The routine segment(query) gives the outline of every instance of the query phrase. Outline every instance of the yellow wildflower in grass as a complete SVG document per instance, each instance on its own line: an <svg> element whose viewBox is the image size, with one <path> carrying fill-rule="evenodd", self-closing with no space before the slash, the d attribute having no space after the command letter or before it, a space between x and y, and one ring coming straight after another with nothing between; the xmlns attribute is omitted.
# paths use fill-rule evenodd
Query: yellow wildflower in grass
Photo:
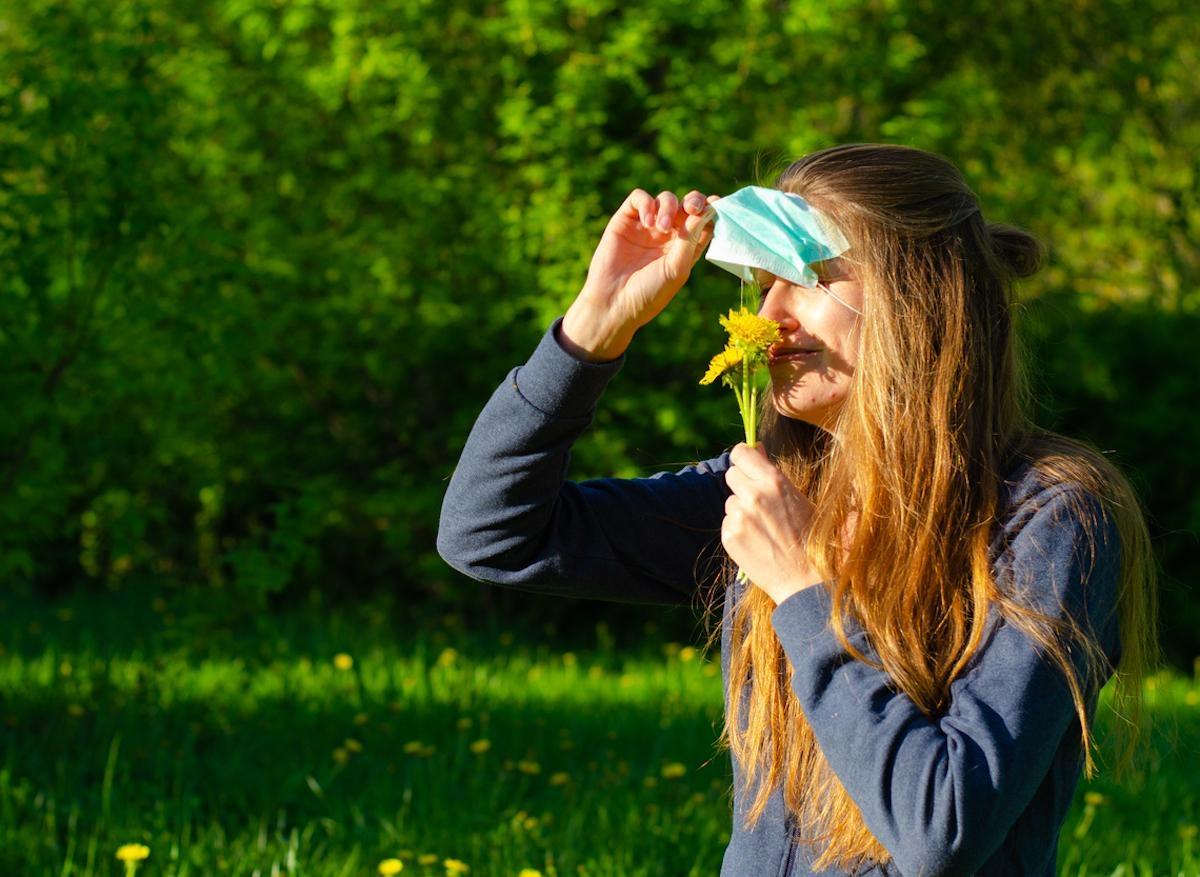
<svg viewBox="0 0 1200 877"><path fill-rule="evenodd" d="M740 350L728 346L713 357L705 374L700 381L700 385L707 385L742 363L742 354Z"/></svg>
<svg viewBox="0 0 1200 877"><path fill-rule="evenodd" d="M353 738L348 738L343 742L343 747L351 753L361 753L363 750L363 746L361 742Z"/></svg>
<svg viewBox="0 0 1200 877"><path fill-rule="evenodd" d="M145 844L123 844L116 852L116 858L123 862L139 862L146 859L149 856L150 850Z"/></svg>
<svg viewBox="0 0 1200 877"><path fill-rule="evenodd" d="M469 717L461 717L456 722L456 727L460 730L464 730L469 729L472 725L472 719Z"/></svg>
<svg viewBox="0 0 1200 877"><path fill-rule="evenodd" d="M420 865L432 865L437 863L439 857L435 854L421 854L417 860Z"/></svg>
<svg viewBox="0 0 1200 877"><path fill-rule="evenodd" d="M390 858L382 861L378 867L378 873L384 877L391 877L403 870L403 864L401 860L396 858Z"/></svg>
<svg viewBox="0 0 1200 877"><path fill-rule="evenodd" d="M730 310L728 316L719 317L719 322L727 331L733 346L748 350L763 350L780 340L778 323L750 311L743 306L739 311Z"/></svg>
<svg viewBox="0 0 1200 877"><path fill-rule="evenodd" d="M355 715L352 722L357 726L364 726L369 723L369 714L360 712Z"/></svg>
<svg viewBox="0 0 1200 877"><path fill-rule="evenodd" d="M518 873L518 877L542 877L542 873L536 869L525 868Z"/></svg>
<svg viewBox="0 0 1200 877"><path fill-rule="evenodd" d="M343 747L338 747L333 750L332 755L333 760L338 764L343 765L347 763L349 759L349 754Z"/></svg>
<svg viewBox="0 0 1200 877"><path fill-rule="evenodd" d="M1098 792L1092 791L1085 792L1084 798L1085 804L1095 806L1104 803L1106 799L1104 795Z"/></svg>
<svg viewBox="0 0 1200 877"><path fill-rule="evenodd" d="M676 762L672 762L664 765L660 772L662 777L668 779L676 778L684 776L687 772L686 768L683 764Z"/></svg>
<svg viewBox="0 0 1200 877"><path fill-rule="evenodd" d="M403 751L407 754L419 754L424 749L425 745L422 741L416 740L418 741L410 741L404 744Z"/></svg>
<svg viewBox="0 0 1200 877"><path fill-rule="evenodd" d="M549 778L549 784L553 786L566 785L569 781L569 775L565 772L559 772L552 774Z"/></svg>
<svg viewBox="0 0 1200 877"><path fill-rule="evenodd" d="M541 769L539 764L537 762L529 760L522 760L517 762L517 767L520 772L532 775L539 773Z"/></svg>
<svg viewBox="0 0 1200 877"><path fill-rule="evenodd" d="M446 858L443 863L448 877L453 877L453 875L464 874L470 871L470 867L465 863L456 859Z"/></svg>
<svg viewBox="0 0 1200 877"><path fill-rule="evenodd" d="M116 858L124 864L126 877L133 877L140 863L148 857L150 853L148 846L134 843L122 845L116 852Z"/></svg>
<svg viewBox="0 0 1200 877"><path fill-rule="evenodd" d="M333 661L335 668L342 671L347 671L352 669L354 662L353 658L349 654L343 653L339 653L334 656Z"/></svg>
<svg viewBox="0 0 1200 877"><path fill-rule="evenodd" d="M469 746L470 751L475 754L482 754L486 752L490 749L491 745L489 739L480 739L471 743Z"/></svg>

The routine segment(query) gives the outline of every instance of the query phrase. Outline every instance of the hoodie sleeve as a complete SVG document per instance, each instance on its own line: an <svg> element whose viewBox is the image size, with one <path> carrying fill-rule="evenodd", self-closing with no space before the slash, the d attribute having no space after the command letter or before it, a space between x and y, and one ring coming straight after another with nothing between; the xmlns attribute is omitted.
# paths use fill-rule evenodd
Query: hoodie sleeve
<svg viewBox="0 0 1200 877"><path fill-rule="evenodd" d="M850 658L826 624L831 614L831 595L824 583L793 594L776 606L771 621L793 670L792 686L827 761L861 811L866 825L891 854L903 875L973 875L1001 844L1048 772L1065 732L1075 726L1075 706L1060 670L1026 635L993 610L990 630L972 664L951 686L951 701L943 717L931 721L884 673ZM1034 511L1012 539L1006 558L1016 582L1027 582L1038 610L1061 618L1066 611L1086 630L1091 623L1114 666L1120 653L1114 616L1120 550L1111 520L1096 535L1094 559L1086 526L1069 510L1067 491L1050 488L1035 497ZM848 622L847 634L858 649L866 645L861 627ZM1099 515L1099 504L1089 496L1090 511ZM1082 657L1075 656L1077 672L1082 670Z"/></svg>
<svg viewBox="0 0 1200 877"><path fill-rule="evenodd" d="M442 503L437 540L438 553L451 567L476 580L526 591L619 602L676 605L688 604L697 586L697 573L708 574L699 561L718 550L725 498L730 494L724 483L729 453L679 470L636 479L601 478L577 483L565 480L572 444L592 422L597 401L626 358L592 364L570 355L558 340L563 317L556 318L526 363L513 369L484 406L469 435Z"/></svg>

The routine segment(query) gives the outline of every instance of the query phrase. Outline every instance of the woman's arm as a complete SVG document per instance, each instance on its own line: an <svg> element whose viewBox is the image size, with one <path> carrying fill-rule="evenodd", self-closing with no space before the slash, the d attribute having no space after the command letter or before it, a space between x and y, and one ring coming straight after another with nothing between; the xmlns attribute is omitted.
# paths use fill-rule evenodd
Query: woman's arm
<svg viewBox="0 0 1200 877"><path fill-rule="evenodd" d="M514 368L488 401L473 426L443 501L437 541L438 552L450 566L477 580L534 592L634 603L687 604L695 591L697 573L705 573L704 555L719 549L721 520L728 491L723 481L729 454L673 472L635 479L604 478L576 483L565 480L572 445L593 420L596 402L624 362L624 355L610 362L589 362L569 352L559 333L563 318L554 321L525 365Z"/></svg>
<svg viewBox="0 0 1200 877"><path fill-rule="evenodd" d="M902 874L974 874L1001 845L1047 775L1063 737L1075 718L1075 706L1060 670L1036 649L1030 638L994 614L994 627L973 667L951 685L952 701L944 716L932 722L881 672L849 657L826 626L832 608L827 586L819 585L793 594L776 606L771 621L793 668L792 686L829 765L860 808L867 827L892 854ZM1113 526L1097 534L1094 567L1083 524L1071 513L1065 491L1053 488L1033 498L1042 504L1014 537L1008 554L1016 581L1035 585L1039 610L1061 616L1060 603L1086 631L1089 621L1100 634L1108 656L1114 663L1119 649L1113 616L1120 551ZM867 647L862 629L851 622L846 633L862 651Z"/></svg>

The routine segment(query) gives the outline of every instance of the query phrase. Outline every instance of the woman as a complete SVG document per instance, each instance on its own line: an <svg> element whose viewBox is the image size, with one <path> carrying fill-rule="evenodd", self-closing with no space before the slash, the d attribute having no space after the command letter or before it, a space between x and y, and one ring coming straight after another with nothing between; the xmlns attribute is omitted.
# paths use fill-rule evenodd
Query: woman
<svg viewBox="0 0 1200 877"><path fill-rule="evenodd" d="M843 231L850 250L817 266L821 284L811 289L764 275L761 314L781 324L755 450L742 443L713 459L649 478L564 482L570 446L590 423L595 405L637 331L672 301L712 236L703 214L716 195L632 192L607 225L578 298L490 398L470 435L444 501L437 547L448 564L479 580L541 592L632 602L677 603L722 597L721 637L727 713L722 738L733 754L734 827L721 874L1053 875L1059 834L1082 768L1094 774L1091 731L1099 688L1117 670L1113 702L1127 736L1120 767L1127 769L1142 719L1141 678L1157 664L1155 573L1146 525L1129 482L1093 448L1032 424L1012 325L1012 282L1038 269L1042 249L1027 232L986 221L959 171L940 156L907 147L858 144L820 150L786 167L774 187L799 195ZM699 573L713 557L725 560L712 583ZM737 585L735 567L753 584Z"/></svg>

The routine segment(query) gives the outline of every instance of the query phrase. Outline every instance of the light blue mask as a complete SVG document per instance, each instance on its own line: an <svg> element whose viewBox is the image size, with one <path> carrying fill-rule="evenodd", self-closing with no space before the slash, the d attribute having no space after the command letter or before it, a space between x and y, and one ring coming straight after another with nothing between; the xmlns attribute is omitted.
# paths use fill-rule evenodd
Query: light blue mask
<svg viewBox="0 0 1200 877"><path fill-rule="evenodd" d="M818 277L810 264L840 255L850 248L842 233L829 218L814 208L801 196L770 188L747 186L710 204L709 212L715 216L713 236L705 255L706 259L748 282L756 282L752 268L758 268L796 284L810 288L818 286Z"/></svg>

